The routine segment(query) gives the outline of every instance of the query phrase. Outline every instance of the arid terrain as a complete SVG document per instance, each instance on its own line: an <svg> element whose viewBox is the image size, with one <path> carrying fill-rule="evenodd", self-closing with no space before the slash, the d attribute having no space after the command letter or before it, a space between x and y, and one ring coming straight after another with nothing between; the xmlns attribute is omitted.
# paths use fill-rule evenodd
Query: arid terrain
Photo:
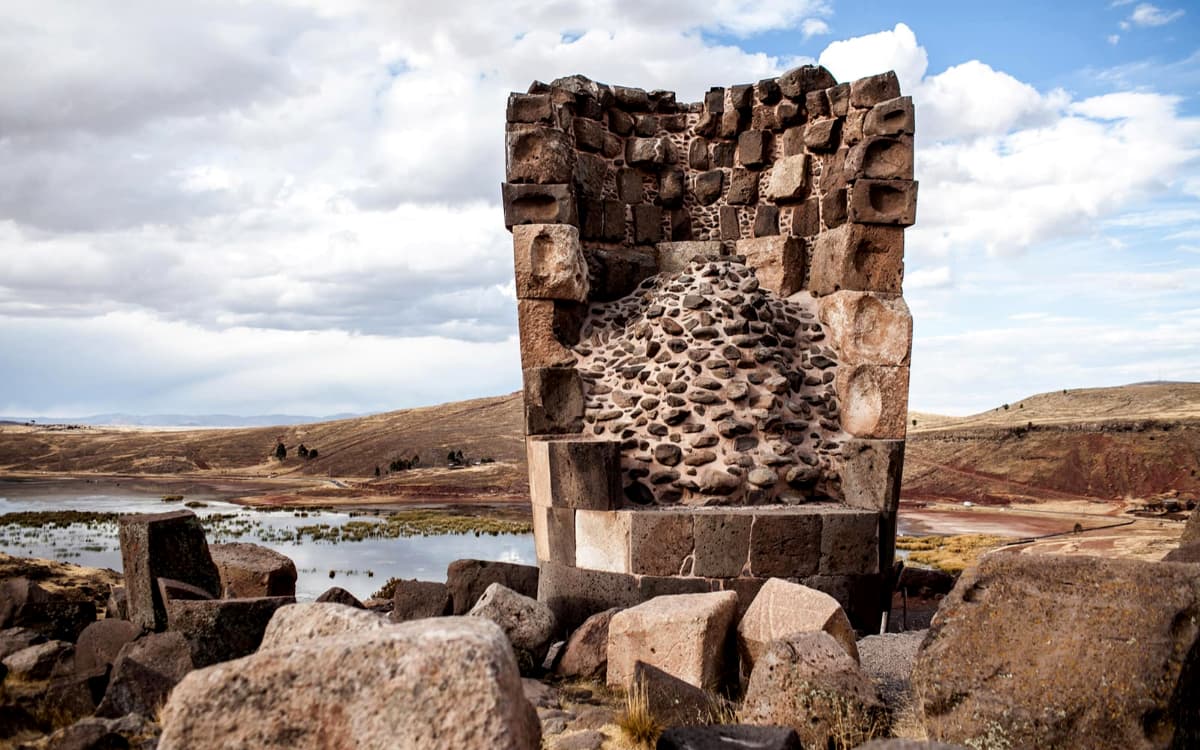
<svg viewBox="0 0 1200 750"><path fill-rule="evenodd" d="M398 502L407 499L468 501L473 498L521 501L527 494L519 393L343 420L284 427L186 430L0 425L0 473L6 476L85 475L134 476L213 482L253 480L258 503ZM910 510L930 504L1000 505L1050 503L1108 513L1158 499L1200 497L1200 383L1152 383L1111 388L1071 390L1038 395L976 415L959 417L912 413L902 496ZM420 457L418 468L391 472L391 461ZM462 450L465 468L447 467L447 453ZM318 457L305 460L296 455L299 444L318 449ZM281 462L272 456L278 441L288 446L288 457Z"/></svg>

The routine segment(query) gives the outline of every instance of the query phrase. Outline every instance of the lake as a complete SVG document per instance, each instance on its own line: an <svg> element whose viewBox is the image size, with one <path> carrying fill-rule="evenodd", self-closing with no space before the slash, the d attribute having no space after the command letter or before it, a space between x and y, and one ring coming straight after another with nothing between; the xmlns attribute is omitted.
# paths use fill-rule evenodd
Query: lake
<svg viewBox="0 0 1200 750"><path fill-rule="evenodd" d="M185 501L202 501L206 507L187 508L206 520L209 543L237 541L261 544L290 557L298 569L297 598L310 601L335 584L365 600L391 577L444 581L448 563L466 557L536 565L532 534L457 533L395 538L356 538L334 542L298 536L301 528L324 524L335 531L349 524L384 523L388 515L336 510L262 510L231 503L227 498L237 493L206 490L185 493ZM183 502L162 502L161 486L128 483L42 482L0 482L0 515L19 512L76 511L107 513L158 513L184 508ZM87 566L122 570L116 523L102 522L33 528L12 524L0 524L0 551L15 556L50 558Z"/></svg>

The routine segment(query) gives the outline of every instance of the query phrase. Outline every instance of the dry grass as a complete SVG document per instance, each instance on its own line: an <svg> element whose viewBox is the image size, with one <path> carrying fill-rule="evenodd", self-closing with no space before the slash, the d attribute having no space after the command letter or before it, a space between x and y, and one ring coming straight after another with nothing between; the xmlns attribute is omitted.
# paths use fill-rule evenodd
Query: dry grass
<svg viewBox="0 0 1200 750"><path fill-rule="evenodd" d="M1003 537L977 534L948 536L897 537L896 547L909 553L907 559L912 562L933 567L952 574L960 573L967 568L973 566L983 554L1000 546L1010 540Z"/></svg>
<svg viewBox="0 0 1200 750"><path fill-rule="evenodd" d="M616 716L616 723L625 739L636 748L653 748L659 736L665 728L651 709L647 686L644 681L638 680L632 685L626 694L622 708Z"/></svg>

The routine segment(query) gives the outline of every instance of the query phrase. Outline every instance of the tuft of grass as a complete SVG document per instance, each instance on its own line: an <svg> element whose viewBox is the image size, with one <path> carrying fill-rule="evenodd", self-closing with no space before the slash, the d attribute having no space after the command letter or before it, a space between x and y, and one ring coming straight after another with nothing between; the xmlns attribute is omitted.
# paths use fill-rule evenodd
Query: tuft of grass
<svg viewBox="0 0 1200 750"><path fill-rule="evenodd" d="M626 694L622 708L616 716L616 724L627 740L637 748L653 748L665 727L651 709L647 686L643 680L637 680L630 688Z"/></svg>
<svg viewBox="0 0 1200 750"><path fill-rule="evenodd" d="M161 501L165 503L170 503L179 502L183 500L184 496L179 494L169 494L161 497Z"/></svg>
<svg viewBox="0 0 1200 750"><path fill-rule="evenodd" d="M898 536L896 542L896 549L908 551L907 559L912 562L936 568L951 574L957 574L974 565L983 554L1002 545L1010 540L997 536L977 534L948 536L926 536L920 537Z"/></svg>

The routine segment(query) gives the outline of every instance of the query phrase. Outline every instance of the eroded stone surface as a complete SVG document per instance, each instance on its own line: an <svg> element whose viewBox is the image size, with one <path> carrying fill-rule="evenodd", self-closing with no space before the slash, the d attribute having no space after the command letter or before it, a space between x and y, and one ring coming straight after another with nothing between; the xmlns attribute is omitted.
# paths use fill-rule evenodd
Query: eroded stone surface
<svg viewBox="0 0 1200 750"><path fill-rule="evenodd" d="M698 594L685 594L659 597L615 614L610 622L607 679L609 685L628 687L632 684L639 662L655 667L697 688L716 691L722 686L727 667L725 645L737 605L737 596L733 591Z"/></svg>

